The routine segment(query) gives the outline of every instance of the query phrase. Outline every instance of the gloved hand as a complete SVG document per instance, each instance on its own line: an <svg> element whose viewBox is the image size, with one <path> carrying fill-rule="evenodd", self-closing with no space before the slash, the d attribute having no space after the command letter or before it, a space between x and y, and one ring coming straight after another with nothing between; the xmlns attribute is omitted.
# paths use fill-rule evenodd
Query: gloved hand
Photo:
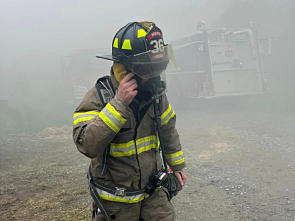
<svg viewBox="0 0 295 221"><path fill-rule="evenodd" d="M167 175L167 179L162 183L162 187L163 186L167 189L168 193L168 198L169 202L174 196L176 196L179 191L182 190L182 186L179 181L175 174L173 173L168 173Z"/></svg>

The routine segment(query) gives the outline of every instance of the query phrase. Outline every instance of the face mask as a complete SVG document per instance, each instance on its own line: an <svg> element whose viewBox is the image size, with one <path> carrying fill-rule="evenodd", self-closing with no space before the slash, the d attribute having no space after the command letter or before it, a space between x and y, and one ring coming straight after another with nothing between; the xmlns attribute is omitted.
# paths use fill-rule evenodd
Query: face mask
<svg viewBox="0 0 295 221"><path fill-rule="evenodd" d="M140 78L140 82L138 85L138 93L136 97L139 100L147 101L151 99L154 96L161 93L165 90L165 83L162 81L161 81L160 77L150 78L147 82L143 82L143 84L141 79ZM138 80L137 82L139 82Z"/></svg>

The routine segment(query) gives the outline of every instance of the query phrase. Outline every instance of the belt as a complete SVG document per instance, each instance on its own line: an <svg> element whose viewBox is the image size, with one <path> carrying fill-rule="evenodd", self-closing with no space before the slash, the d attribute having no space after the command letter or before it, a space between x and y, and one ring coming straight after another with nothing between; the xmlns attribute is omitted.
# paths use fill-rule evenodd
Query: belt
<svg viewBox="0 0 295 221"><path fill-rule="evenodd" d="M141 194L146 193L145 189L135 190L127 190L126 188L116 187L107 187L101 184L94 180L93 181L93 185L97 188L101 190L117 196L132 196Z"/></svg>
<svg viewBox="0 0 295 221"><path fill-rule="evenodd" d="M147 194L145 189L133 190L127 190L126 188L116 187L108 187L94 180L91 173L90 167L87 176L89 183L92 187L96 189L96 191L100 198L105 200L118 202L131 203L135 203L139 202L145 198L149 196L149 194Z"/></svg>

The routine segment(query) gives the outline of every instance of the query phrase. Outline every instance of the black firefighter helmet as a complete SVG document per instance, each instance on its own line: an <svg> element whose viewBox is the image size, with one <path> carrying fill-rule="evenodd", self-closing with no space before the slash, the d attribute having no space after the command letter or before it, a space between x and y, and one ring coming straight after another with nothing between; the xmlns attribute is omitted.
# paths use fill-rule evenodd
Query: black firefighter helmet
<svg viewBox="0 0 295 221"><path fill-rule="evenodd" d="M148 79L160 76L160 75L166 68L169 62L169 53L170 48L164 43L162 31L152 22L133 22L129 23L120 29L116 34L113 39L112 46L112 55L98 56L96 57L111 60L115 62L123 64L128 72L131 72L135 74L139 77L144 79Z"/></svg>

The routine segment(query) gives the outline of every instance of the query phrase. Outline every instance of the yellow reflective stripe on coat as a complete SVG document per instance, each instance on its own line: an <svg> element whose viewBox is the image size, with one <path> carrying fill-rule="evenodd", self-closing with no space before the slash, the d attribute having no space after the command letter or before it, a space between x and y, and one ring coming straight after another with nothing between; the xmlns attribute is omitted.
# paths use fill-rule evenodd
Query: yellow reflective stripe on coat
<svg viewBox="0 0 295 221"><path fill-rule="evenodd" d="M132 196L120 196L109 193L100 189L96 188L97 191L100 197L104 200L112 201L116 202L129 203L137 203L150 196L148 195L150 194L144 193Z"/></svg>
<svg viewBox="0 0 295 221"><path fill-rule="evenodd" d="M107 192L96 187L95 187L99 195L102 199L115 202L130 203L137 203L143 200L144 199L148 198L150 195L146 193L143 193L131 196L120 196L113 194ZM155 190L155 192L158 191L163 187L161 186Z"/></svg>
<svg viewBox="0 0 295 221"><path fill-rule="evenodd" d="M126 123L126 119L123 118L119 112L117 112L115 108L109 103L108 103L99 114L99 116L106 125L116 133L118 133L121 127Z"/></svg>
<svg viewBox="0 0 295 221"><path fill-rule="evenodd" d="M136 141L136 146L134 140L130 141L126 143L122 143L118 144L114 143L111 143L110 148L110 156L117 157L121 157L135 155L136 153L140 154L144 152L148 151L152 149L158 150L159 148L159 142L156 136L149 136L141 138L137 140ZM137 152L136 150L137 147Z"/></svg>
<svg viewBox="0 0 295 221"><path fill-rule="evenodd" d="M84 112L74 113L73 118L73 125L76 125L77 123L86 121L90 120L99 115L99 112L97 111L86 111L88 112Z"/></svg>
<svg viewBox="0 0 295 221"><path fill-rule="evenodd" d="M171 154L166 154L166 159L169 165L171 166L180 164L184 163L183 151L182 153L182 151L178 151L178 152Z"/></svg>
<svg viewBox="0 0 295 221"><path fill-rule="evenodd" d="M127 120L121 116L122 115L118 112L116 110L109 102L102 110L101 112L95 111L91 111L75 113L73 116L73 125L75 125L80 122L88 121L96 117L97 116L99 116L104 123L111 129L116 133L118 133L121 127L125 124Z"/></svg>
<svg viewBox="0 0 295 221"><path fill-rule="evenodd" d="M156 136L149 136L151 137L147 137L141 138L136 141L136 145L138 153L139 154L143 152L148 151L152 149L154 149L158 150L159 148L159 142Z"/></svg>
<svg viewBox="0 0 295 221"><path fill-rule="evenodd" d="M167 124L171 118L173 118L175 115L175 113L170 104L169 105L167 109L161 116L161 124L162 126Z"/></svg>

